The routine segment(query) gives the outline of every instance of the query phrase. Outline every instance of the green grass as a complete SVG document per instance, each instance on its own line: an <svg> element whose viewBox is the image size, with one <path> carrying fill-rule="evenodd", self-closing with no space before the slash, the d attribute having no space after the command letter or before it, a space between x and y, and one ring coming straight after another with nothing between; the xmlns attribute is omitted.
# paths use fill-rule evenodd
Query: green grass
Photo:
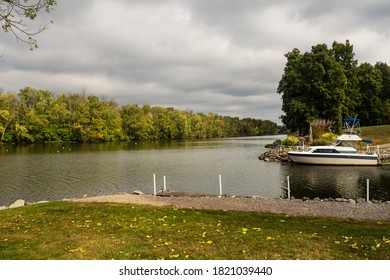
<svg viewBox="0 0 390 280"><path fill-rule="evenodd" d="M381 125L383 126L379 126L363 127L361 129L361 134L362 138L367 139L369 139L373 141L373 145L389 144L390 142L390 125Z"/></svg>
<svg viewBox="0 0 390 280"><path fill-rule="evenodd" d="M35 259L153 259L207 260L227 259L323 259L327 260L338 259L390 259L390 222L327 219L246 212L224 211L189 210L151 206L109 203L87 203L51 202L43 204L33 205L0 211L0 259L6 260Z"/></svg>

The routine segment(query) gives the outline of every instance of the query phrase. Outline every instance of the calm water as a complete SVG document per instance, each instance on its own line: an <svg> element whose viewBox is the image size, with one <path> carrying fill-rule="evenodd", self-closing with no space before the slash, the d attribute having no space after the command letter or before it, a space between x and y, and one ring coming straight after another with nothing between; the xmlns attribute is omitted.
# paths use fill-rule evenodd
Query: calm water
<svg viewBox="0 0 390 280"><path fill-rule="evenodd" d="M0 146L0 164L1 170L0 193L0 205L8 205L20 198L30 202L77 197L85 195L92 196L139 190L149 194L153 193L153 174L156 174L158 190L163 188L163 176L167 176L167 189L179 191L190 191L214 194L219 194L219 174L222 175L223 194L277 197L286 196L286 176L290 176L291 194L298 199L304 196L312 198L342 197L349 198L365 197L366 189L366 180L370 179L370 195L372 199L383 200L390 200L390 166L378 167L321 167L274 163L265 163L257 158L265 150L264 145L272 142L278 137L251 137L201 141L181 141L157 143L115 143L93 144L60 144L17 146Z"/></svg>

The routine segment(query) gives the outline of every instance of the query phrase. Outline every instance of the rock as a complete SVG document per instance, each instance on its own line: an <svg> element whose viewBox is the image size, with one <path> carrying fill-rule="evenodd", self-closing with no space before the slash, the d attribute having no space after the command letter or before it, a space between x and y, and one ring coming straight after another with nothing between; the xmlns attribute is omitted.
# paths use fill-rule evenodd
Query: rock
<svg viewBox="0 0 390 280"><path fill-rule="evenodd" d="M0 206L0 210L4 210L9 208L5 206Z"/></svg>
<svg viewBox="0 0 390 280"><path fill-rule="evenodd" d="M353 199L348 199L348 201L352 204L356 204L356 201Z"/></svg>
<svg viewBox="0 0 390 280"><path fill-rule="evenodd" d="M357 198L356 201L358 203L365 203L366 201L366 199L364 198Z"/></svg>
<svg viewBox="0 0 390 280"><path fill-rule="evenodd" d="M348 199L340 198L336 198L335 201L338 202L349 202L349 200Z"/></svg>
<svg viewBox="0 0 390 280"><path fill-rule="evenodd" d="M316 201L320 201L322 200L318 197L317 197L312 200Z"/></svg>
<svg viewBox="0 0 390 280"><path fill-rule="evenodd" d="M37 204L48 203L50 201L39 201L37 202L35 203Z"/></svg>
<svg viewBox="0 0 390 280"><path fill-rule="evenodd" d="M303 197L302 200L305 201L309 201L311 199L308 197Z"/></svg>
<svg viewBox="0 0 390 280"><path fill-rule="evenodd" d="M12 204L8 207L10 208L15 208L25 206L26 204L25 200L21 199L16 200L13 204Z"/></svg>
<svg viewBox="0 0 390 280"><path fill-rule="evenodd" d="M144 193L138 190L136 190L131 193L134 195L143 195Z"/></svg>

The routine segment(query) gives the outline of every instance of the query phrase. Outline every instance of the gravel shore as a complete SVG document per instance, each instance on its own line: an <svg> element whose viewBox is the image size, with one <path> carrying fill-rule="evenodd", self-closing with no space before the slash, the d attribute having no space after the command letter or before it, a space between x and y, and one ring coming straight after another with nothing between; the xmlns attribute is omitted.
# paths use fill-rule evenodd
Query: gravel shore
<svg viewBox="0 0 390 280"><path fill-rule="evenodd" d="M260 197L239 197L233 196L229 197L225 196L210 196L201 194L189 193L168 192L157 196L141 194L137 195L133 194L122 194L93 197L88 197L77 199L69 199L66 201L85 202L112 202L121 203L144 204L159 206L168 206L177 208L194 209L204 209L225 210L246 211L285 214L297 216L330 217L334 218L349 219L367 220L390 221L390 202L380 202L376 203L368 202L357 202L352 200L340 202L336 201L323 201L309 200L305 201L296 199L289 200L285 199Z"/></svg>

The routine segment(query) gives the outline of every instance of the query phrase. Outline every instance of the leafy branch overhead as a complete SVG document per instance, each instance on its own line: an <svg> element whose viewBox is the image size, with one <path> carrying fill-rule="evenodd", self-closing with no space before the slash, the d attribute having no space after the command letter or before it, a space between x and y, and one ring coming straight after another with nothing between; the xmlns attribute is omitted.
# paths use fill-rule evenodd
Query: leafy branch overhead
<svg viewBox="0 0 390 280"><path fill-rule="evenodd" d="M48 26L48 22L36 28L30 29L29 25L37 18L40 12L50 13L56 4L56 0L2 0L0 3L0 24L5 33L12 33L15 37L17 41L23 42L29 45L31 50L32 50L38 47L35 37L38 34L44 31Z"/></svg>

